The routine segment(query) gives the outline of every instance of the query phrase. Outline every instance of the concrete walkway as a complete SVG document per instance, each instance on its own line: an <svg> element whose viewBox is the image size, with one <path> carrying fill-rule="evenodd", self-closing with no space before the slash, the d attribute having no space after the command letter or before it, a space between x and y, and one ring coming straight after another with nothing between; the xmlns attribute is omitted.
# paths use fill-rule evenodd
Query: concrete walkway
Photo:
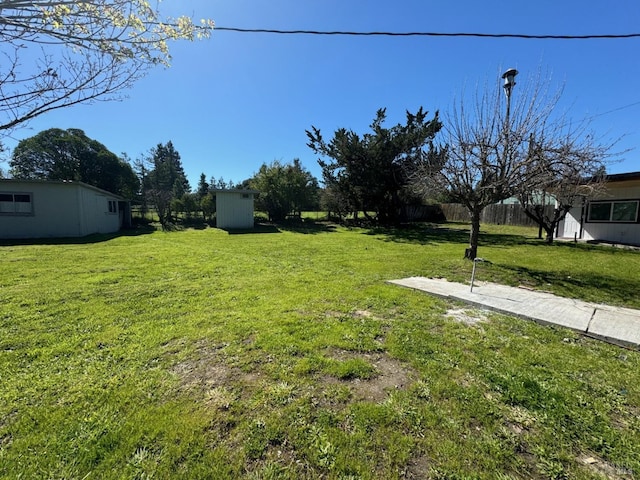
<svg viewBox="0 0 640 480"><path fill-rule="evenodd" d="M421 277L412 277L388 282L395 284L427 292L440 297L458 300L483 308L506 314L533 320L539 323L566 327L609 342L630 347L640 347L640 310L590 303L556 296L552 294L523 288L511 287L485 282L476 282L471 292L470 286L441 279L432 279Z"/></svg>

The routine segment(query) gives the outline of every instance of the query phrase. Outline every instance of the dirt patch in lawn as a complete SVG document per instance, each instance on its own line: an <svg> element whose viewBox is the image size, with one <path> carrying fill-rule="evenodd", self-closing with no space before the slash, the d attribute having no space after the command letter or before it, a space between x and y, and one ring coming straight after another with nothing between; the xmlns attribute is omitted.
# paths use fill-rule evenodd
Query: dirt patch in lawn
<svg viewBox="0 0 640 480"><path fill-rule="evenodd" d="M339 383L349 387L354 399L375 402L385 401L391 391L406 388L418 377L417 373L407 365L383 352L366 353L343 350L334 350L330 352L330 357L339 361L344 361L352 359L361 359L371 364L375 368L375 373L370 379L355 378L347 380L341 380L331 377L324 378L327 383Z"/></svg>
<svg viewBox="0 0 640 480"><path fill-rule="evenodd" d="M195 353L188 359L174 365L171 370L179 379L179 389L185 391L201 391L207 403L215 407L223 409L229 408L232 402L238 399L241 392L247 390L251 390L263 380L260 372L247 372L227 363L223 350L226 345L213 345L203 342L197 348Z"/></svg>
<svg viewBox="0 0 640 480"><path fill-rule="evenodd" d="M636 478L634 476L634 472L628 469L620 468L613 465L596 456L583 455L577 459L581 464L586 465L588 469L604 478L611 480L623 480Z"/></svg>
<svg viewBox="0 0 640 480"><path fill-rule="evenodd" d="M426 456L419 456L410 460L402 473L403 473L402 478L409 480L418 479L423 479L428 478L429 473L430 469L429 460Z"/></svg>
<svg viewBox="0 0 640 480"><path fill-rule="evenodd" d="M268 383L268 379L259 371L248 372L229 364L224 352L225 345L213 345L203 341L188 358L175 364L171 370L179 379L179 387L180 391L199 392L208 404L220 409L228 409L232 403L248 395L257 388ZM326 385L339 385L349 388L351 400L362 401L381 402L387 399L390 392L408 387L418 378L418 374L409 366L383 352L357 352L340 349L332 349L327 352L327 356L340 362L357 359L365 362L373 367L370 375L365 378L356 376L342 379L327 375L322 376L322 382Z"/></svg>

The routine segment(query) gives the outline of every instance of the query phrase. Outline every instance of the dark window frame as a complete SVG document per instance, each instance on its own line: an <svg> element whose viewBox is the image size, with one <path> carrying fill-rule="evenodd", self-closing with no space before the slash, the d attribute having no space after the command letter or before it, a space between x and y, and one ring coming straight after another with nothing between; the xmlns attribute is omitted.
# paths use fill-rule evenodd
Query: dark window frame
<svg viewBox="0 0 640 480"><path fill-rule="evenodd" d="M34 216L34 210L33 193L31 192L14 191L8 192L2 191L4 192L0 192L0 202L5 203L13 203L13 211L3 211L1 206L0 209L0 215L5 216ZM17 205L23 205L28 203L29 207L29 211L21 211L17 209ZM11 200L1 198L11 196Z"/></svg>
<svg viewBox="0 0 640 480"><path fill-rule="evenodd" d="M107 199L108 204L107 213L110 214L117 214L118 212L118 204L116 200L113 200Z"/></svg>
<svg viewBox="0 0 640 480"><path fill-rule="evenodd" d="M614 200L605 200L589 202L588 210L586 220L587 223L602 223L625 224L632 224L640 222L640 199L616 199ZM619 210L616 212L616 205L625 204L629 204L631 203L635 203L635 218L631 220L623 220L615 219L615 215L621 211ZM608 211L608 215L606 219L601 216L594 219L592 215L594 212L594 207L602 207L605 205L609 205ZM604 211L600 209L600 213L604 213Z"/></svg>

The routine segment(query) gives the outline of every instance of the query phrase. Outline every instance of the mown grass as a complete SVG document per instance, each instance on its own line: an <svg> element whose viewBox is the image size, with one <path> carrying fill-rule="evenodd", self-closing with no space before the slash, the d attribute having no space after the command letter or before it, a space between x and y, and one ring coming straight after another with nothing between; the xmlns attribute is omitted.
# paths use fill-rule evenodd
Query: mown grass
<svg viewBox="0 0 640 480"><path fill-rule="evenodd" d="M0 478L337 478L615 478L632 478L640 474L640 354L579 336L574 333L496 314L474 325L457 322L446 311L461 307L384 281L418 274L468 282L471 265L461 258L467 238L466 225L425 226L400 229L363 230L306 222L279 228L263 227L249 233L233 234L213 229L176 231L29 244L4 244L0 253ZM479 266L479 279L526 285L592 301L640 308L640 253L578 244L543 245L529 229L492 227L483 232L480 254L491 262Z"/></svg>

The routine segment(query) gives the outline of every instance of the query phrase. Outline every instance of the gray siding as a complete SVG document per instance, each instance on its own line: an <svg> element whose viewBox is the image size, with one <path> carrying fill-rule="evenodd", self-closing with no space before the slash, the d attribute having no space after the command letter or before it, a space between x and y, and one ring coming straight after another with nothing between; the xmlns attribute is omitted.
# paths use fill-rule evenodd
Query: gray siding
<svg viewBox="0 0 640 480"><path fill-rule="evenodd" d="M582 229L582 236L580 236L580 226L582 207L574 207L567 215L563 223L559 226L558 233L560 237L575 238L591 241L600 241L636 245L640 245L640 223L608 222L591 222L583 218ZM606 192L595 200L607 201L628 200L640 200L640 182L625 182L608 184ZM584 208L584 216L588 217L588 203Z"/></svg>
<svg viewBox="0 0 640 480"><path fill-rule="evenodd" d="M31 238L79 237L95 233L108 233L118 231L121 225L117 209L119 197L81 183L5 180L0 182L0 192L27 193L31 195L32 203L32 210L30 214L12 214L0 213L0 238L10 239ZM115 202L116 212L109 212L109 200Z"/></svg>

